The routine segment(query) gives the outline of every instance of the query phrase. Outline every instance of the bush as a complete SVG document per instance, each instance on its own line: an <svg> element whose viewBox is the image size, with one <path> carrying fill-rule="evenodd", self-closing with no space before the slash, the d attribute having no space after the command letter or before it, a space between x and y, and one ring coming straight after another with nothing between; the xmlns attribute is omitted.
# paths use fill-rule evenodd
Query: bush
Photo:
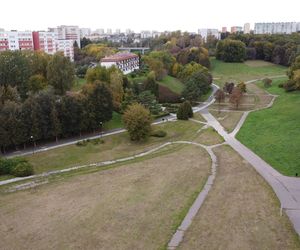
<svg viewBox="0 0 300 250"><path fill-rule="evenodd" d="M86 146L88 144L87 140L81 140L83 141L78 141L76 144L76 146Z"/></svg>
<svg viewBox="0 0 300 250"><path fill-rule="evenodd" d="M156 130L158 131L153 131L150 135L150 136L155 137L164 137L168 134L166 132L161 130Z"/></svg>
<svg viewBox="0 0 300 250"><path fill-rule="evenodd" d="M193 117L193 112L192 107L190 103L191 102L186 101L180 105L177 113L177 119L182 120L187 120L192 117Z"/></svg>
<svg viewBox="0 0 300 250"><path fill-rule="evenodd" d="M272 85L272 80L268 78L265 78L262 80L264 84L265 89L266 88L273 86Z"/></svg>
<svg viewBox="0 0 300 250"><path fill-rule="evenodd" d="M237 86L239 89L240 87L240 90L244 93L245 93L247 92L247 88L245 83L244 82L240 82Z"/></svg>
<svg viewBox="0 0 300 250"><path fill-rule="evenodd" d="M92 143L95 144L93 145L104 144L105 141L99 138L92 140Z"/></svg>
<svg viewBox="0 0 300 250"><path fill-rule="evenodd" d="M0 175L4 175L8 174L13 175L17 177L21 177L31 175L34 173L32 165L26 160L22 158L14 158L12 159L0 159Z"/></svg>
<svg viewBox="0 0 300 250"><path fill-rule="evenodd" d="M170 103L166 103L162 105L167 109L164 110L170 113L177 113L177 112L179 108L180 104L175 103L177 104Z"/></svg>
<svg viewBox="0 0 300 250"><path fill-rule="evenodd" d="M283 88L284 87L284 83L282 83L278 84L278 86L279 88Z"/></svg>
<svg viewBox="0 0 300 250"><path fill-rule="evenodd" d="M25 161L23 161L19 163L11 169L11 174L17 177L23 177L32 175L34 173L32 165L28 162L24 160Z"/></svg>
<svg viewBox="0 0 300 250"><path fill-rule="evenodd" d="M139 141L146 138L150 135L151 129L151 120L152 122L150 111L143 106L144 105L138 104L137 103L129 106L124 113L123 118L124 124L126 128L127 129L131 140L135 141Z"/></svg>

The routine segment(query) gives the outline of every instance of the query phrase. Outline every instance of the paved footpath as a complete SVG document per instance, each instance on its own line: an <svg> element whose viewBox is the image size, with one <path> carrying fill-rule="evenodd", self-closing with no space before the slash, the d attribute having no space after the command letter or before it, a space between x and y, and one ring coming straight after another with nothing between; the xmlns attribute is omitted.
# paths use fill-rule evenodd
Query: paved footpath
<svg viewBox="0 0 300 250"><path fill-rule="evenodd" d="M200 112L210 126L211 126L223 137L226 142L246 160L253 166L256 170L268 183L272 187L278 198L281 204L281 211L284 210L290 219L298 235L300 235L300 178L284 176L273 168L266 162L258 156L252 151L237 140L234 136L237 131L232 134L228 134L222 126L214 116L210 114L208 110L207 109L200 111Z"/></svg>

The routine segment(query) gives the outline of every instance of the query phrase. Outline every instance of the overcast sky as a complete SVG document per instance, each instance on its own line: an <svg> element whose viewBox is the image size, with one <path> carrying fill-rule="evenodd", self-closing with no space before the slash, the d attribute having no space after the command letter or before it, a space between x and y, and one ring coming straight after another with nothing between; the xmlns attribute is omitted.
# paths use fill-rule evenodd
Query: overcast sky
<svg viewBox="0 0 300 250"><path fill-rule="evenodd" d="M247 22L251 22L251 28L253 28L255 22L261 22L300 21L300 0L285 0L283 1L275 0L196 0L89 0L85 1L81 0L52 0L48 1L38 0L2 0L0 6L0 27L9 30L13 29L22 30L47 30L48 27L54 27L60 25L77 25L81 27L112 29L120 28L122 30L129 28L137 32L141 30L156 30L160 31L169 30L197 31L198 28L216 28L220 29L224 26L242 26Z"/></svg>

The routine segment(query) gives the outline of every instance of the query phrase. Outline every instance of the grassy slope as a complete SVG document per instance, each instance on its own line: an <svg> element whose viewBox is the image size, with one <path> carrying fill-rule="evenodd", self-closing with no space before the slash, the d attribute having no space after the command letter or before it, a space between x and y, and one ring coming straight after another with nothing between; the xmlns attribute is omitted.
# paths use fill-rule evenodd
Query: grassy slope
<svg viewBox="0 0 300 250"><path fill-rule="evenodd" d="M168 88L172 91L180 95L184 88L184 84L182 82L175 78L171 76L167 75L162 80L158 82L159 84Z"/></svg>
<svg viewBox="0 0 300 250"><path fill-rule="evenodd" d="M211 58L212 70L213 77L218 79L214 80L214 81L222 86L226 81L245 81L264 77L269 76L280 75L284 75L287 69L286 67L272 64L261 61L254 61L243 63L225 63L214 58Z"/></svg>
<svg viewBox="0 0 300 250"><path fill-rule="evenodd" d="M77 91L81 90L82 86L86 83L86 80L83 78L77 78L76 77L75 82L72 88L72 91Z"/></svg>
<svg viewBox="0 0 300 250"><path fill-rule="evenodd" d="M114 112L113 111L113 115L112 119L104 124L104 128L105 130L109 130L118 128L122 128L123 126L122 115L120 113Z"/></svg>
<svg viewBox="0 0 300 250"><path fill-rule="evenodd" d="M42 152L32 155L26 157L33 165L36 173L40 173L52 170L67 168L75 165L79 165L96 162L110 160L134 155L141 152L146 151L167 141L180 140L186 139L187 140L193 139L197 130L202 126L190 121L178 121L176 122L170 122L155 126L152 128L164 130L167 132L167 136L163 138L158 138L150 137L147 141L138 143L130 141L127 133L123 133L111 136L104 137L105 143L96 145L90 143L86 146L81 146L72 145Z"/></svg>
<svg viewBox="0 0 300 250"><path fill-rule="evenodd" d="M300 144L300 132L299 134L300 114L299 110L300 102L300 92L285 93L283 89L278 88L277 85L284 80L273 80L273 86L267 90L274 94L281 95L275 100L273 108L255 112L250 114L237 136L240 141L250 148L275 168L283 174L287 175L294 176L296 172L300 173L300 156L299 152ZM263 87L262 83L258 83L259 86Z"/></svg>

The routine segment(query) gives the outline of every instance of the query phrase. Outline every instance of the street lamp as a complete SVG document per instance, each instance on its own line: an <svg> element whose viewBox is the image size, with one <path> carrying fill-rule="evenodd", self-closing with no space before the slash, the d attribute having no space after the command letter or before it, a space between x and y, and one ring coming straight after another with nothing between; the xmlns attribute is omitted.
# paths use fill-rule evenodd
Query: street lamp
<svg viewBox="0 0 300 250"><path fill-rule="evenodd" d="M34 137L31 135L30 137L33 143L33 155L35 152L34 149L35 151L35 146Z"/></svg>
<svg viewBox="0 0 300 250"><path fill-rule="evenodd" d="M103 123L101 121L100 123L100 138L102 138L102 127Z"/></svg>

